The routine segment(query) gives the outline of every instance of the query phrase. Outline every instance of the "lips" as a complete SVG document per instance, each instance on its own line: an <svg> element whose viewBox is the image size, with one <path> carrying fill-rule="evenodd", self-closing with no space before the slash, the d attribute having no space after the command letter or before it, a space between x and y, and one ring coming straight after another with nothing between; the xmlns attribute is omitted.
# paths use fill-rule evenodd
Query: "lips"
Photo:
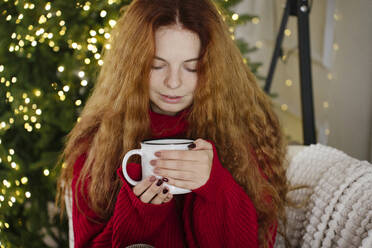
<svg viewBox="0 0 372 248"><path fill-rule="evenodd" d="M161 94L162 96L175 99L178 98L182 97L183 96L169 95Z"/></svg>
<svg viewBox="0 0 372 248"><path fill-rule="evenodd" d="M178 96L166 95L161 94L163 101L167 102L168 103L176 103L180 102L183 97L182 96Z"/></svg>
<svg viewBox="0 0 372 248"><path fill-rule="evenodd" d="M173 96L167 95L163 95L163 96L174 99L181 97L179 96Z"/></svg>

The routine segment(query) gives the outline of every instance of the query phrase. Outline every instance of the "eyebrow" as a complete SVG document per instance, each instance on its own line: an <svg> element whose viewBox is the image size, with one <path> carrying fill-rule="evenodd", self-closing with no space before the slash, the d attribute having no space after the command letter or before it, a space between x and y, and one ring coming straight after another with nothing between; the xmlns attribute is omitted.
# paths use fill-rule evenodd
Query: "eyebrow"
<svg viewBox="0 0 372 248"><path fill-rule="evenodd" d="M194 58L183 61L186 62L196 61L200 59L200 57L196 58ZM160 57L156 56L154 56L154 58L162 61L167 62L166 60Z"/></svg>

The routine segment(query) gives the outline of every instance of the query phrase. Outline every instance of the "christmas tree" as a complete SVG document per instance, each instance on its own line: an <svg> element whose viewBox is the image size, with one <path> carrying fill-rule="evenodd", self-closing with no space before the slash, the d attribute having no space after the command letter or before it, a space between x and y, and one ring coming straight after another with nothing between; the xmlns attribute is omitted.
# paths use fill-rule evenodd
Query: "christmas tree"
<svg viewBox="0 0 372 248"><path fill-rule="evenodd" d="M0 0L0 146L0 247L68 247L68 230L67 219L59 219L59 210L54 207L57 178L62 165L56 166L58 156L62 150L65 137L76 122L98 74L100 67L104 62L100 59L103 48L110 49L110 32L119 16L119 11L122 6L127 5L132 1L118 0L92 1L76 1L56 0L52 2L41 0ZM233 40L236 26L246 23L257 17L246 14L236 13L231 9L242 0L216 0L230 29ZM251 63L247 55L256 49L240 39L235 39L249 67L256 73L260 63Z"/></svg>

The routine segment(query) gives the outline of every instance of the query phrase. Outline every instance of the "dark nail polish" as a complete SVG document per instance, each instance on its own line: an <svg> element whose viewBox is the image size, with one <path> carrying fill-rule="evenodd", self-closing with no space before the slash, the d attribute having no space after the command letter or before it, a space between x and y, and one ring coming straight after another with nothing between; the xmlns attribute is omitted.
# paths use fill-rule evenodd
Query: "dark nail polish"
<svg viewBox="0 0 372 248"><path fill-rule="evenodd" d="M158 186L159 186L164 182L160 179L159 179L156 184Z"/></svg>
<svg viewBox="0 0 372 248"><path fill-rule="evenodd" d="M194 143L190 144L188 146L189 149L192 149L196 147L196 144Z"/></svg>
<svg viewBox="0 0 372 248"><path fill-rule="evenodd" d="M169 193L167 192L170 191L166 188L163 189L163 194Z"/></svg>
<svg viewBox="0 0 372 248"><path fill-rule="evenodd" d="M168 182L169 181L168 178L164 178L162 179L164 182Z"/></svg>

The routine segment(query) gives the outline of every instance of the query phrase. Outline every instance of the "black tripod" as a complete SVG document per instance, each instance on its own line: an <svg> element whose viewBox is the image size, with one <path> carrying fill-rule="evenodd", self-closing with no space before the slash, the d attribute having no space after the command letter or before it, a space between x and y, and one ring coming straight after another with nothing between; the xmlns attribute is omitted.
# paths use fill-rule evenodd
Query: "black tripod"
<svg viewBox="0 0 372 248"><path fill-rule="evenodd" d="M288 21L288 16L298 16L298 41L299 49L301 93L302 111L302 123L303 129L304 145L316 144L314 113L313 103L312 82L310 50L309 18L310 9L308 4L308 0L287 0L284 11L279 32L276 40L276 44L264 90L267 94L270 92L270 88L276 64L278 59L281 54L281 46L284 34L284 31Z"/></svg>

